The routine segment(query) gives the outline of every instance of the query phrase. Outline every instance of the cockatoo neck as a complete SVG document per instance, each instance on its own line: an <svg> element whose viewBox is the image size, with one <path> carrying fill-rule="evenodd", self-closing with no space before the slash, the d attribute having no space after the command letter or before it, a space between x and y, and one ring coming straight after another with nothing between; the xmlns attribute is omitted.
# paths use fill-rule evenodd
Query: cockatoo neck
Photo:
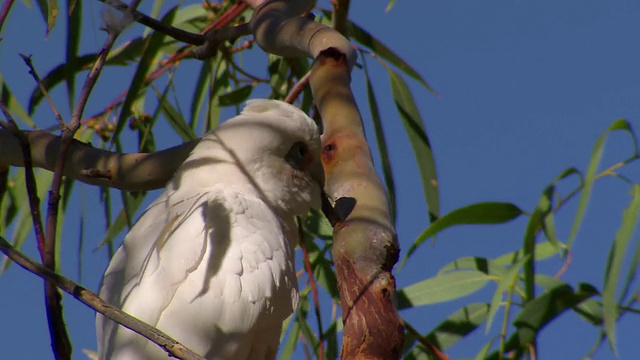
<svg viewBox="0 0 640 360"><path fill-rule="evenodd" d="M311 208L318 208L320 204L320 186L304 177L296 176L283 161L277 161L274 157L267 154L244 161L239 154L233 153L209 143L203 141L200 145L206 145L204 151L197 151L200 144L178 170L168 186L175 190L181 188L190 191L206 192L210 191L231 190L242 194L247 197L253 197L259 199L265 203L284 219L306 214Z"/></svg>

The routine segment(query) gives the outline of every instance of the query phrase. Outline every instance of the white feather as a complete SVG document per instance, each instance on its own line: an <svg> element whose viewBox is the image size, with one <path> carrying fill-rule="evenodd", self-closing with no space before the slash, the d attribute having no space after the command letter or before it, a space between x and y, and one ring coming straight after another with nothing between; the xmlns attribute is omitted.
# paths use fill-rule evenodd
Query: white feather
<svg viewBox="0 0 640 360"><path fill-rule="evenodd" d="M297 242L297 233L293 217L319 205L319 186L308 176L296 175L282 157L295 141L305 141L318 158L320 144L316 127L312 120L295 107L278 101L254 100L249 103L241 115L224 123L215 131L206 135L178 171L161 196L144 212L114 256L105 274L100 294L106 300L132 315L166 332L186 346L209 359L275 359L283 320L297 307L298 296L294 264L294 248ZM100 359L166 359L167 353L141 336L98 315L96 323Z"/></svg>

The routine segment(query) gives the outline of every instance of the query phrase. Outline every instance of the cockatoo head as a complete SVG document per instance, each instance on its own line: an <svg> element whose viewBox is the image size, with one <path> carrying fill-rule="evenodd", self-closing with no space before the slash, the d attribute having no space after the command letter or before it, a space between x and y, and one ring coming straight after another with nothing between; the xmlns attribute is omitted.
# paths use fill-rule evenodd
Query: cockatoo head
<svg viewBox="0 0 640 360"><path fill-rule="evenodd" d="M276 210L287 215L302 215L307 213L310 208L319 208L321 204L321 190L324 184L324 173L320 157L321 145L318 127L314 121L298 108L282 101L257 99L248 101L241 114L226 121L203 138L179 170L174 180L180 182L180 186L224 186L253 194L261 198Z"/></svg>

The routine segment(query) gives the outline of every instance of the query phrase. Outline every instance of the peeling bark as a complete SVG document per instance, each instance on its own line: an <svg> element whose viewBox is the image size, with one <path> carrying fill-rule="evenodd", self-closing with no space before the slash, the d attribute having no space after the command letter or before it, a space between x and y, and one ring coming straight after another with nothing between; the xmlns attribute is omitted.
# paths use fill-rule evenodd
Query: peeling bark
<svg viewBox="0 0 640 360"><path fill-rule="evenodd" d="M315 102L320 111L324 126L323 143L323 162L326 180L325 191L335 199L348 197L355 199L355 206L347 218L334 227L334 242L332 252L337 275L344 326L344 337L341 359L397 359L401 355L404 329L395 307L395 280L390 270L398 260L399 248L395 231L391 220L387 196L383 185L375 172L369 148L366 142L361 118L350 87L350 74L345 55L332 47L321 53L314 65L310 80Z"/></svg>

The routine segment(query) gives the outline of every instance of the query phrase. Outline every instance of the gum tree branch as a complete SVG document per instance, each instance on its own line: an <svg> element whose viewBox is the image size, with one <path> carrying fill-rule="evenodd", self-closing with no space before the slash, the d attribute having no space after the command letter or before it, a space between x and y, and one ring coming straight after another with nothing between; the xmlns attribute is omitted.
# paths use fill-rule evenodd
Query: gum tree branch
<svg viewBox="0 0 640 360"><path fill-rule="evenodd" d="M135 153L123 154L100 149L73 139L65 162L64 175L68 178L76 179L88 184L111 187L130 191L139 190L151 190L163 187L170 179L178 167L187 157L190 152L197 144L196 140L154 153ZM45 131L22 131L29 141L34 167L47 169L54 172L61 143L61 138ZM0 168L12 166L24 167L25 163L22 155L20 142L7 130L0 128Z"/></svg>
<svg viewBox="0 0 640 360"><path fill-rule="evenodd" d="M273 0L267 2L253 1L259 4L255 10L250 25L257 44L266 52L286 57L309 57L316 59L323 50L332 47L345 54L350 71L356 61L356 52L348 40L338 32L331 28L300 15L308 12L314 6L313 1L303 0L294 1L284 0Z"/></svg>
<svg viewBox="0 0 640 360"><path fill-rule="evenodd" d="M52 283L95 311L131 330L141 335L160 346L170 355L176 358L190 360L204 360L204 358L189 349L163 332L123 312L116 307L104 301L96 294L90 291L70 280L38 264L23 254L12 247L10 243L0 236L0 249L3 253L17 264L26 270Z"/></svg>
<svg viewBox="0 0 640 360"><path fill-rule="evenodd" d="M344 326L342 359L395 359L400 357L403 345L404 327L395 307L395 279L390 271L398 259L399 247L384 186L375 173L369 148L365 140L362 122L350 85L350 72L355 62L356 54L350 42L336 30L300 16L314 4L310 1L297 1L277 0L266 2L256 0L251 3L257 6L250 22L257 44L267 52L283 56L305 56L315 59L309 82L323 122L324 132L322 136L323 151L322 158L326 177L325 190L336 202L336 210L341 199L354 198L355 203L348 215L334 226L333 258L336 268ZM341 10L346 17L349 2L335 2L343 5Z"/></svg>

